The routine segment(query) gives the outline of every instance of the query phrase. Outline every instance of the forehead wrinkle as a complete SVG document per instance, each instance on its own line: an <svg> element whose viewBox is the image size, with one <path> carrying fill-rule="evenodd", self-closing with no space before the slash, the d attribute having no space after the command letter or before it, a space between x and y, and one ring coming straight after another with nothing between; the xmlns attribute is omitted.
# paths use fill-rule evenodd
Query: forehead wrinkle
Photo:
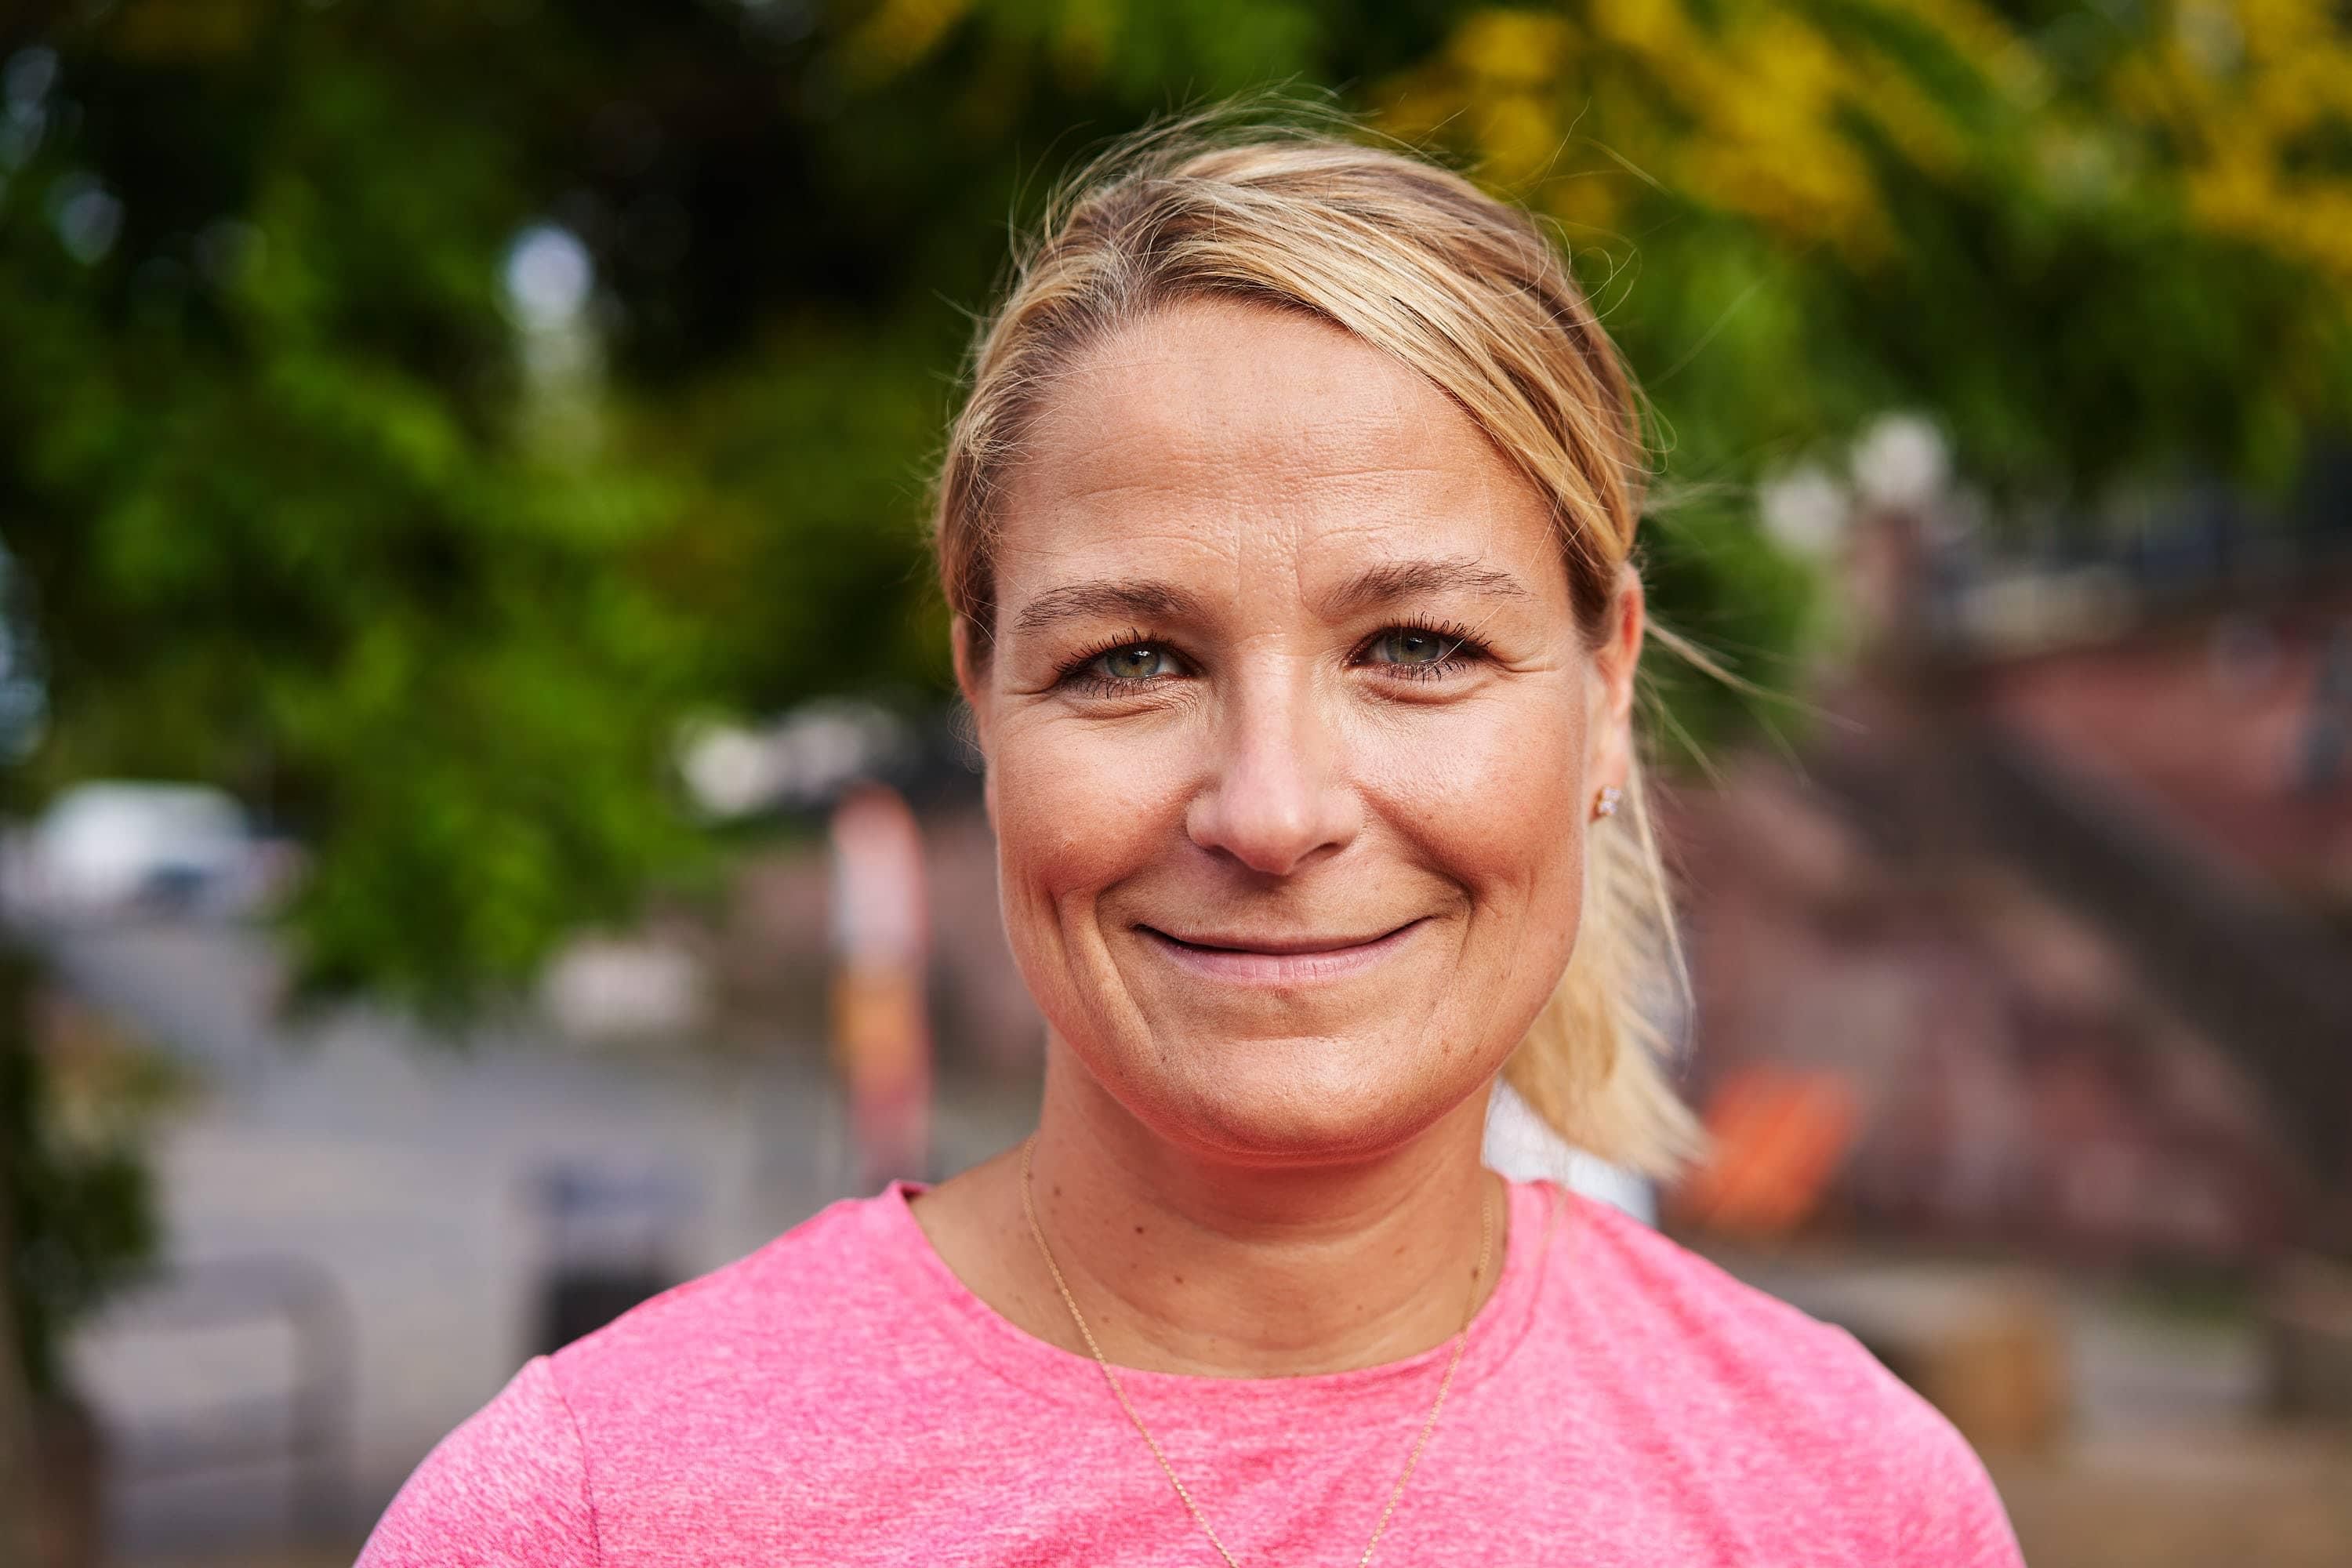
<svg viewBox="0 0 2352 1568"><path fill-rule="evenodd" d="M1032 431L1048 440L1069 439L1089 448L1142 441L1183 457L1207 447L1207 460L1223 469L1237 439L1271 456L1323 467L1334 477L1423 468L1389 459L1400 442L1421 445L1438 425L1474 428L1454 400L1412 371L1334 324L1280 314L1251 322L1253 351L1237 355L1221 335L1231 331L1236 311L1244 321L1263 312L1228 303L1189 302L1150 313L1096 342L1066 368L1034 410ZM1284 353L1282 340L1303 325L1319 353ZM1342 369L1325 358L1335 348L1349 362Z"/></svg>
<svg viewBox="0 0 2352 1568"><path fill-rule="evenodd" d="M1342 332L1282 355L1290 340L1279 322L1255 323L1250 343L1237 349L1216 312L1179 312L1115 332L1078 358L1043 401L1006 488L999 563L1030 556L1051 592L1141 578L1190 584L1200 596L1181 610L1164 598L1106 597L1042 601L1010 617L1016 629L1098 612L1157 619L1260 604L1269 592L1338 616L1370 604L1451 590L1487 601L1477 618L1549 593L1493 565L1528 565L1508 551L1498 563L1469 539L1440 541L1428 533L1491 532L1535 498L1452 399L1382 356L1329 353L1355 342ZM1324 589L1343 574L1353 575L1331 607Z"/></svg>

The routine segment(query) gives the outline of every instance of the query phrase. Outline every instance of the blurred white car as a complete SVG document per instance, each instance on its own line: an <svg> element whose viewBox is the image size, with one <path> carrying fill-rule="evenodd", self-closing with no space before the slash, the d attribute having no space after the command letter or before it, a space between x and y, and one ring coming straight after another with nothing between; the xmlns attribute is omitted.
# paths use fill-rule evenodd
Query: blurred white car
<svg viewBox="0 0 2352 1568"><path fill-rule="evenodd" d="M235 799L216 789L196 785L106 781L80 785L59 795L23 839L12 879L14 901L42 915L86 915L147 910L237 912L251 907L283 881L289 850L257 837L246 813Z"/></svg>

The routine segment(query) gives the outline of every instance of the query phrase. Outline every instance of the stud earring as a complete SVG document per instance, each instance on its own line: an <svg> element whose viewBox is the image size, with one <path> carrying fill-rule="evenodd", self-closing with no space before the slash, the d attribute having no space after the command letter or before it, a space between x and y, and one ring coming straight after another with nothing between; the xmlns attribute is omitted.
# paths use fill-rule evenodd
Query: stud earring
<svg viewBox="0 0 2352 1568"><path fill-rule="evenodd" d="M1593 809L1594 818L1608 816L1615 814L1622 793L1617 785L1605 786L1599 792Z"/></svg>

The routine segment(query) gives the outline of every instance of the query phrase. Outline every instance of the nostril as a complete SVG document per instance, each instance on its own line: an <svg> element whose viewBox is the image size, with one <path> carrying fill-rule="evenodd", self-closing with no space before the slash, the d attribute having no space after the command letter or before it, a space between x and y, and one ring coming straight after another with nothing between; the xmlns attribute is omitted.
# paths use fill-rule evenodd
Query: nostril
<svg viewBox="0 0 2352 1568"><path fill-rule="evenodd" d="M1286 687L1278 693L1259 692L1262 700L1240 712L1241 702L1228 711L1220 755L1214 756L1187 816L1187 830L1194 842L1259 874L1281 876L1348 842L1355 834L1360 809L1334 733L1313 706L1312 695Z"/></svg>
<svg viewBox="0 0 2352 1568"><path fill-rule="evenodd" d="M1270 875L1283 875L1344 837L1336 814L1225 799L1205 801L1192 817L1191 837L1202 847L1229 857L1253 870Z"/></svg>

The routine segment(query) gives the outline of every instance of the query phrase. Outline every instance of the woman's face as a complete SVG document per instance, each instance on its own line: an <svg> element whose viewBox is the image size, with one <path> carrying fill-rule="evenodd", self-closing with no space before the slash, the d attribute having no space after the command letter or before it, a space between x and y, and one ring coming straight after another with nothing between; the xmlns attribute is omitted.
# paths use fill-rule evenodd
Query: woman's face
<svg viewBox="0 0 2352 1568"><path fill-rule="evenodd" d="M959 637L959 668L985 749L1008 933L1025 976L1056 1036L1117 1100L1161 1136L1202 1152L1276 1163L1365 1157L1408 1141L1481 1089L1503 1063L1563 973L1579 926L1584 828L1594 790L1624 777L1628 701L1643 612L1632 577L1598 648L1580 632L1544 500L1433 384L1340 330L1295 314L1219 301L1171 308L1112 336L1055 385L1002 503L996 648L982 668Z"/></svg>

